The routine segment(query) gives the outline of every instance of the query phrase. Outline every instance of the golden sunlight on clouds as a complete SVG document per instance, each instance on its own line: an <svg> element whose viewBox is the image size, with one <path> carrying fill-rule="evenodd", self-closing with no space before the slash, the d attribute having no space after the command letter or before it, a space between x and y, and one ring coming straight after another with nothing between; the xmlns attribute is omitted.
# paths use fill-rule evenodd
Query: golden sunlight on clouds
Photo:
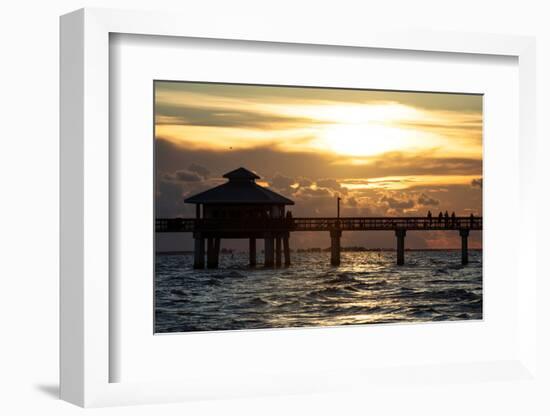
<svg viewBox="0 0 550 416"><path fill-rule="evenodd" d="M357 157L374 156L393 151L414 152L437 149L442 156L478 156L481 151L481 113L468 111L461 112L422 108L393 101L376 101L375 92L367 91L358 98L360 102L330 101L319 99L306 100L300 98L299 89L290 89L289 97L283 103L282 96L272 97L267 93L252 98L218 95L210 93L186 92L180 88L172 91L166 86L156 93L156 136L181 145L212 150L223 150L231 148L244 149L265 146L274 146L278 151L299 152L320 152L344 157L355 157L353 163L357 163ZM397 99L400 93L395 93Z"/></svg>
<svg viewBox="0 0 550 416"><path fill-rule="evenodd" d="M417 175L413 176L393 176L373 178L363 179L343 179L339 181L341 186L349 190L376 189L401 190L421 185L424 186L437 186L460 185L470 185L472 181L477 179L480 175Z"/></svg>

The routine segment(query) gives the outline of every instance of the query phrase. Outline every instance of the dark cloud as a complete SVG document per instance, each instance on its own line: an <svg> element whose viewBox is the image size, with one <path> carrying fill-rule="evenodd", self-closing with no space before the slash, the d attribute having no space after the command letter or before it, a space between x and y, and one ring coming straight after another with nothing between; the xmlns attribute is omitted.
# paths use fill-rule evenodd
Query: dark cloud
<svg viewBox="0 0 550 416"><path fill-rule="evenodd" d="M448 175L465 175L478 174L482 168L482 162L481 158L476 159L472 158L442 157L437 154L437 149L433 149L432 152L422 152L421 154L400 152L388 152L375 157L371 157L365 160L365 164L348 169L358 171L362 170L367 174L364 176L386 176L434 174L439 175L443 174Z"/></svg>
<svg viewBox="0 0 550 416"><path fill-rule="evenodd" d="M293 178L283 175L279 173L276 173L273 177L270 182L271 186L278 189L287 189L296 182Z"/></svg>
<svg viewBox="0 0 550 416"><path fill-rule="evenodd" d="M156 216L160 218L164 217L165 218L185 216L186 213L191 213L191 207L188 207L184 202L184 195L182 185L176 182L160 181L157 186L156 209Z"/></svg>
<svg viewBox="0 0 550 416"><path fill-rule="evenodd" d="M436 151L419 153L388 152L375 157L365 158L365 164L341 163L342 158L337 156L307 152L287 152L277 151L269 146L235 150L222 150L216 151L179 146L161 138L157 138L156 143L157 166L162 166L164 171L176 171L194 162L210 168L212 176L217 177L242 165L268 178L274 175L284 167L284 175L296 179L300 186L310 186L312 182L311 178L373 178L387 176L440 175L478 175L482 170L482 159L458 158L441 158Z"/></svg>
<svg viewBox="0 0 550 416"><path fill-rule="evenodd" d="M172 181L193 182L201 182L209 178L210 172L206 167L193 163L186 169L179 169L172 173L166 173L162 176L166 180Z"/></svg>
<svg viewBox="0 0 550 416"><path fill-rule="evenodd" d="M198 174L197 173L186 170L180 170L175 172L175 175L178 180L188 182L197 182L202 181L203 177Z"/></svg>
<svg viewBox="0 0 550 416"><path fill-rule="evenodd" d="M311 179L303 177L299 177L298 179L297 177L297 183L298 183L300 187L308 187L312 185L313 183L313 181Z"/></svg>
<svg viewBox="0 0 550 416"><path fill-rule="evenodd" d="M204 178L208 178L210 175L210 171L206 167L196 164L197 163L192 163L188 168L189 171L194 172L200 175Z"/></svg>
<svg viewBox="0 0 550 416"><path fill-rule="evenodd" d="M162 177L166 180L172 181L193 182L199 182L203 180L203 177L195 172L183 169L184 170L178 170L172 173L165 173Z"/></svg>
<svg viewBox="0 0 550 416"><path fill-rule="evenodd" d="M438 206L439 204L439 200L430 197L424 193L423 193L418 197L418 201L417 199L419 205L428 206Z"/></svg>
<svg viewBox="0 0 550 416"><path fill-rule="evenodd" d="M305 188L305 187L299 189L296 194L299 196L321 197L332 197L333 195L331 191L327 188L323 188L319 187L315 188Z"/></svg>
<svg viewBox="0 0 550 416"><path fill-rule="evenodd" d="M326 178L322 179L319 179L315 181L315 182L318 187L326 188L342 194L346 194L347 193L347 189L341 186L340 182L338 180L330 178Z"/></svg>
<svg viewBox="0 0 550 416"><path fill-rule="evenodd" d="M241 100L247 100L252 105L256 102L277 102L286 103L290 101L306 104L340 104L344 103L355 104L376 104L397 103L414 107L419 107L430 110L470 112L480 113L482 109L482 94L426 93L395 91L389 91L358 89L291 87L233 84L158 81L154 83L158 92L162 92L183 94L187 93L200 94L205 96L235 98Z"/></svg>
<svg viewBox="0 0 550 416"><path fill-rule="evenodd" d="M345 204L346 206L354 208L358 206L358 202L357 199L353 197L350 197L345 200Z"/></svg>
<svg viewBox="0 0 550 416"><path fill-rule="evenodd" d="M381 197L381 202L385 203L389 208L396 210L400 210L413 208L415 205L415 201L412 199L397 199L393 197L385 196Z"/></svg>
<svg viewBox="0 0 550 416"><path fill-rule="evenodd" d="M319 121L301 117L292 117L251 111L237 110L229 107L225 108L219 108L197 107L190 105L157 104L155 110L157 125L176 125L237 128L269 129L286 128L308 124L319 124Z"/></svg>

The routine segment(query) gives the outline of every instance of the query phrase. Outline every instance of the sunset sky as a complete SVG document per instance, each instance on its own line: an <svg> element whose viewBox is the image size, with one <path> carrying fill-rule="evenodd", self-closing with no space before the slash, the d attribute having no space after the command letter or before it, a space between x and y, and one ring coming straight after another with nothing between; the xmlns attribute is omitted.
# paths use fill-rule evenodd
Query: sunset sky
<svg viewBox="0 0 550 416"><path fill-rule="evenodd" d="M294 216L336 216L336 196L342 197L341 215L349 216L424 216L430 209L434 215L446 210L461 215L482 215L482 95L477 95L286 87L257 86L156 81L155 86L155 120L157 187L157 217L194 216L194 206L182 203L184 198L224 182L220 175L241 166L254 171L262 178L259 183L294 200L296 205L291 208ZM407 233L407 247L459 247L458 232L433 232ZM368 247L394 247L393 233L377 232L348 232L343 235L342 245L360 245ZM328 247L328 237L320 233L293 233L290 244L296 247ZM169 249L181 236L166 236L160 239L159 249ZM471 247L481 247L481 236L477 231L470 238ZM179 250L191 248L190 239L183 242ZM223 245L241 247L237 242Z"/></svg>

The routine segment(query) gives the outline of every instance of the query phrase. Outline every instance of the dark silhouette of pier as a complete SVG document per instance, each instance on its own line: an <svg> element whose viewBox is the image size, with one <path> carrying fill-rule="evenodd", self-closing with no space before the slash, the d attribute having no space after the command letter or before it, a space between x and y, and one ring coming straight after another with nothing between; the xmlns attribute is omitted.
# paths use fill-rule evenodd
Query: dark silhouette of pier
<svg viewBox="0 0 550 416"><path fill-rule="evenodd" d="M468 264L468 238L470 231L482 230L482 217L467 216L439 220L438 218L418 217L310 217L284 218L244 219L181 218L156 219L156 232L184 232L193 233L196 238L213 241L207 246L212 253L211 258L218 257L213 253L219 251L219 238L248 238L254 241L251 245L251 265L256 265L255 240L263 237L264 241L279 236L288 238L290 233L303 231L326 232L330 233L331 241L331 265L340 265L340 240L343 232L356 231L387 231L394 232L396 237L397 265L404 265L405 238L408 231L430 231L437 230L458 232L461 238L462 254L462 264ZM271 245L268 241L265 249L267 265L271 265L269 259L274 257L276 261L281 257L281 244L275 241L274 256L270 256ZM217 267L217 260L212 260L211 266ZM285 263L290 264L289 255ZM280 261L274 263L279 265Z"/></svg>
<svg viewBox="0 0 550 416"><path fill-rule="evenodd" d="M337 198L337 217L307 217L293 218L290 212L284 210L287 205L294 205L293 201L256 183L260 176L242 167L222 175L227 182L186 199L185 203L196 204L196 218L156 219L156 233L185 232L193 233L195 243L194 250L194 268L204 268L206 254L206 268L218 268L221 238L243 238L249 240L250 266L256 266L256 240L264 239L264 267L282 266L284 253L284 265L289 266L291 262L290 256L289 239L292 232L308 231L315 232L329 232L331 241L331 265L336 266L340 264L342 233L352 231L393 231L396 237L397 265L403 265L405 261L405 238L408 231L422 231L439 230L458 231L462 241L462 264L468 264L468 238L470 230L482 230L482 218L473 216L463 217L450 216L446 213L433 218L430 212L427 217L340 217L340 198Z"/></svg>

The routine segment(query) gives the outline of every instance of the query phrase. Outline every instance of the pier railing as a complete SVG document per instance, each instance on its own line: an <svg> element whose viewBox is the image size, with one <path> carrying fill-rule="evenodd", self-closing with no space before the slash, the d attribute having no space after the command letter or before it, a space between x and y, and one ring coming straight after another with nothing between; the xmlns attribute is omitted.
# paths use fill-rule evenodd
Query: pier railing
<svg viewBox="0 0 550 416"><path fill-rule="evenodd" d="M404 229L409 230L479 230L483 229L482 217L451 217L445 218L431 217L350 217L298 217L296 218L270 219L204 219L184 218L156 219L156 232L175 232L214 231L328 231L336 229L344 231L367 231Z"/></svg>
<svg viewBox="0 0 550 416"><path fill-rule="evenodd" d="M326 231L332 229L340 229L344 231L393 230L397 229L416 230L456 230L463 229L482 230L482 217L450 217L446 219L419 217L344 217L340 218L298 218L294 219L294 231Z"/></svg>
<svg viewBox="0 0 550 416"><path fill-rule="evenodd" d="M407 231L422 230L458 230L461 240L461 257L463 266L468 263L468 238L470 230L482 230L482 217L449 217L328 217L264 219L198 219L180 218L156 220L156 232L194 232L195 248L194 268L204 268L205 238L207 242L207 267L218 267L220 244L221 238L248 238L250 245L250 265L256 265L256 238L264 238L265 266L269 267L282 265L281 246L284 247L285 265L290 265L289 234L293 231L322 231L330 233L331 247L331 265L336 266L340 265L341 239L342 231L394 231L396 239L396 257L397 265L405 265L405 238Z"/></svg>

